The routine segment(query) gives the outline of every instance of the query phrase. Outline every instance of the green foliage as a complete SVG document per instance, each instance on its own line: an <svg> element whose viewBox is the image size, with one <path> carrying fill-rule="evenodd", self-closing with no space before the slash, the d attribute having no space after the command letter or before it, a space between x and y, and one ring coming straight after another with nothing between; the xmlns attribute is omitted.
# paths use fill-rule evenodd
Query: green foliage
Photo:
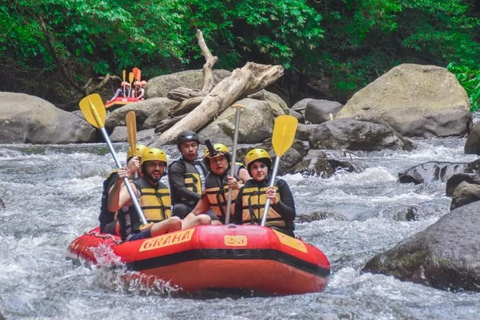
<svg viewBox="0 0 480 320"><path fill-rule="evenodd" d="M452 60L471 70L480 69L478 33L480 34L480 7L472 0L261 0L240 0L236 1L218 0L31 0L0 0L0 64L12 79L24 79L26 74L35 77L49 77L48 86L66 88L81 87L92 77L108 73L120 75L123 69L131 70L134 66L140 67L145 78L183 69L200 67L204 62L195 35L197 29L201 30L212 53L220 58L216 68L231 69L242 66L248 61L269 64L281 64L293 74L306 75L310 78L325 79L327 91L321 93L326 98L345 100L355 92L394 66L404 62L426 64L445 65Z"/></svg>
<svg viewBox="0 0 480 320"><path fill-rule="evenodd" d="M456 75L456 77L460 83L466 91L469 98L472 113L476 111L480 108L480 69L470 69L469 67L451 62L447 67L448 70Z"/></svg>
<svg viewBox="0 0 480 320"><path fill-rule="evenodd" d="M190 10L188 18L194 27L201 29L209 45L217 55L229 62L227 67L231 68L236 66L237 62L251 60L253 56L262 62L281 64L287 68L293 68L293 62L305 59L305 56L312 55L323 37L323 30L320 26L321 16L306 4L305 0L279 0L275 1L261 0L227 1L216 0L206 2L202 0L189 0L184 3ZM191 49L198 52L198 48Z"/></svg>

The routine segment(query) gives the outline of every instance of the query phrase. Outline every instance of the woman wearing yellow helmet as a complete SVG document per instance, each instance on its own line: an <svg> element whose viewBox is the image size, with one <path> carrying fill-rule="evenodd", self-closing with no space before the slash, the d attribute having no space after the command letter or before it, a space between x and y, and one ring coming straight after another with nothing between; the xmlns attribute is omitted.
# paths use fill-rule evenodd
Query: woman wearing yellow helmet
<svg viewBox="0 0 480 320"><path fill-rule="evenodd" d="M238 194L235 205L235 213L234 217L237 224L260 224L264 211L266 200L269 199L271 204L268 210L266 223L265 225L294 237L294 221L296 214L293 196L287 183L281 179L276 179L273 187L269 187L269 184L272 162L271 158L266 150L257 148L251 150L246 154L245 161L249 173L252 179L248 180Z"/></svg>

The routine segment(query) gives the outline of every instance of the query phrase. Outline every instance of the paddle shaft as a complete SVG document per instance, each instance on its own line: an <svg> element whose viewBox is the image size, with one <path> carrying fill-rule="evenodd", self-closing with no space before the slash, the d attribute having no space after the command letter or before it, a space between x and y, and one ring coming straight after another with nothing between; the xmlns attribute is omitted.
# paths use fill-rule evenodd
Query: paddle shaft
<svg viewBox="0 0 480 320"><path fill-rule="evenodd" d="M280 160L280 156L276 156L272 173L271 180L269 186L269 187L273 187L275 185L275 181L279 166ZM268 198L267 197L266 201L262 218L261 225L262 226L264 226L265 225L268 213L268 211L270 204L270 199Z"/></svg>
<svg viewBox="0 0 480 320"><path fill-rule="evenodd" d="M132 200L134 206L140 219L142 222L142 224L147 225L148 223L139 204L138 200L132 188L128 179L128 177L124 177L124 183L127 189ZM104 127L100 127L102 128L99 128L105 140L117 166L118 169L122 168L122 167L116 155L116 153L111 142L107 133Z"/></svg>
<svg viewBox="0 0 480 320"><path fill-rule="evenodd" d="M235 173L236 153L237 149L238 135L239 130L240 114L242 108L240 106L236 106L235 130L234 133L233 148L231 160L231 165L230 177L234 177ZM229 224L230 220L231 210L232 194L232 190L233 189L229 188L228 193L227 204L225 220L225 224Z"/></svg>

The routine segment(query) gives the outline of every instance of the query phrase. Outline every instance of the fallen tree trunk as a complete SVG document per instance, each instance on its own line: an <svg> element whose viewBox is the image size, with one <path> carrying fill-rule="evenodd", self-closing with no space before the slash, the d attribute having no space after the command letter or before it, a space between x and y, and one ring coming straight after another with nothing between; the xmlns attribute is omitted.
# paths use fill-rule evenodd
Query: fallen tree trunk
<svg viewBox="0 0 480 320"><path fill-rule="evenodd" d="M226 78L216 85L209 94L205 97L200 105L199 105L184 118L169 129L160 135L158 139L153 144L153 146L158 146L173 142L180 133L185 130L190 130L197 131L206 125L227 108L240 98L263 89L277 80L283 75L283 67L278 65L265 65L248 62L245 66L239 69L235 69L230 77Z"/></svg>

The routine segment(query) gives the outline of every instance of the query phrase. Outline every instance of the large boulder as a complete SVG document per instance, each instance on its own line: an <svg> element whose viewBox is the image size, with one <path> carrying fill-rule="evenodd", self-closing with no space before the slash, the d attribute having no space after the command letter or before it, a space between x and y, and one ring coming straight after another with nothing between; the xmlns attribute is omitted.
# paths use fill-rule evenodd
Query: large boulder
<svg viewBox="0 0 480 320"><path fill-rule="evenodd" d="M460 136L466 134L471 123L470 104L466 93L454 75L444 68L429 65L403 64L392 69L356 93L339 112L336 118L352 118L368 120L375 119L382 119L387 122L403 136L433 137Z"/></svg>
<svg viewBox="0 0 480 320"><path fill-rule="evenodd" d="M160 76L150 79L146 88L145 95L148 98L163 97L167 97L167 94L170 90L182 87L193 89L202 90L204 83L204 79L203 70L189 70ZM225 78L229 77L232 73L229 71L220 69L212 71L215 85Z"/></svg>
<svg viewBox="0 0 480 320"><path fill-rule="evenodd" d="M440 289L451 290L465 290L480 291L480 234L478 230L480 223L480 202L475 202L456 209L445 215L439 220L428 228L401 242L391 250L377 255L364 265L363 272L379 273L393 276L401 280L414 282Z"/></svg>
<svg viewBox="0 0 480 320"><path fill-rule="evenodd" d="M249 98L245 98L236 102L246 107L240 114L240 119L238 131L238 143L259 143L271 137L273 128L274 118L279 115L285 114L283 109L279 103L271 100L260 100ZM198 133L201 140L209 139L216 143L223 143L228 145L232 144L234 135L235 125L236 109L232 108L228 108L218 116L219 117Z"/></svg>
<svg viewBox="0 0 480 320"><path fill-rule="evenodd" d="M76 115L57 108L49 102L37 97L19 93L0 92L0 143L22 143L45 144L57 144L78 143L93 142L95 139L95 129L82 118Z"/></svg>
<svg viewBox="0 0 480 320"><path fill-rule="evenodd" d="M392 129L380 124L364 121L360 121L352 119L336 119L334 120L325 122L321 124L317 125L309 139L309 144L311 148L318 149L342 149L355 150L372 151L386 149L411 149L413 144L403 139Z"/></svg>
<svg viewBox="0 0 480 320"><path fill-rule="evenodd" d="M480 185L475 183L476 184L472 184L465 182L461 182L455 189L452 198L450 209L453 210L460 207L476 201L480 200Z"/></svg>
<svg viewBox="0 0 480 320"><path fill-rule="evenodd" d="M470 131L465 144L464 148L464 152L467 154L475 154L480 155L480 122L477 122Z"/></svg>
<svg viewBox="0 0 480 320"><path fill-rule="evenodd" d="M116 126L125 126L125 116L130 111L134 111L136 115L137 126L137 130L148 129L155 128L158 123L168 117L168 114L171 108L179 104L179 102L171 100L167 98L154 98L128 104L112 111L108 116L105 127L111 132Z"/></svg>
<svg viewBox="0 0 480 320"><path fill-rule="evenodd" d="M328 121L332 118L336 116L343 106L340 102L325 100L319 100L313 99L308 101L306 105L305 114L305 121L314 124L319 124Z"/></svg>

